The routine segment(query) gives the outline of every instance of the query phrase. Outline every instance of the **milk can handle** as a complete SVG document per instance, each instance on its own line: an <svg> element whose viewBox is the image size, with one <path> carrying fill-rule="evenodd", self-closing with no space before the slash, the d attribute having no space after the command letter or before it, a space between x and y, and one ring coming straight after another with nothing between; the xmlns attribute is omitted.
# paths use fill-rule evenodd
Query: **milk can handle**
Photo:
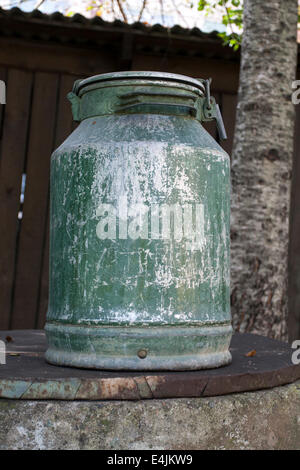
<svg viewBox="0 0 300 470"><path fill-rule="evenodd" d="M206 94L203 105L202 112L202 121L210 121L215 120L217 125L218 133L221 140L226 140L227 136L222 116L219 106L216 102L214 97L210 97L210 87L211 79L205 80L199 79L204 85L206 90Z"/></svg>
<svg viewBox="0 0 300 470"><path fill-rule="evenodd" d="M74 121L80 121L80 98L73 92L69 92L67 95L68 100L71 102L72 112L73 117Z"/></svg>

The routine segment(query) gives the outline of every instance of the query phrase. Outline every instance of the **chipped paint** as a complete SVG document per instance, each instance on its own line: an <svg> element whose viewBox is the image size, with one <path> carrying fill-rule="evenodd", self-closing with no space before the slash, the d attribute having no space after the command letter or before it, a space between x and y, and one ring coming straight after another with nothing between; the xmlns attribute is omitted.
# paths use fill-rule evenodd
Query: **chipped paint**
<svg viewBox="0 0 300 470"><path fill-rule="evenodd" d="M104 89L98 79L97 84L86 95L81 87L80 91L86 111L94 106L97 115L98 97L108 98L109 113L84 119L78 127L53 154L51 172L51 259L50 300L46 328L50 346L46 357L51 362L86 367L122 368L197 368L221 365L231 360L228 348L231 335L229 297L229 207L230 189L228 156L208 134L198 120L189 116L165 114L112 114L114 100L123 89L138 86L131 82L118 89L115 81L111 88L106 80ZM131 211L131 207L201 207L199 239L186 240L180 236L151 237L153 230L150 223L143 232ZM111 219L115 225L104 237L103 207L116 207ZM170 329L162 329L157 337L154 325L173 326L177 340L169 339ZM150 353L141 361L136 352L146 348ZM105 340L107 331L102 327L115 325L116 329L109 331L109 344ZM169 91L176 105L176 97L173 81ZM208 326L213 332L204 337ZM186 335L193 338L189 345L186 341ZM160 83L155 82L156 94ZM198 97L199 89L194 91Z"/></svg>

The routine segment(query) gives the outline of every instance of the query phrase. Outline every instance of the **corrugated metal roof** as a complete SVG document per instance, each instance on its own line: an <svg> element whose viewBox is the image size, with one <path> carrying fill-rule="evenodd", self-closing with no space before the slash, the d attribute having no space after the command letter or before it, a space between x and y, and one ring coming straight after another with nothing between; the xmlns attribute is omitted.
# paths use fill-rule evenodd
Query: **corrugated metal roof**
<svg viewBox="0 0 300 470"><path fill-rule="evenodd" d="M58 12L49 15L36 10L27 13L17 8L6 10L0 8L0 36L15 37L39 41L58 42L71 45L91 47L120 48L121 41L125 48L134 46L135 50L148 54L164 55L168 54L193 57L198 56L209 58L239 61L239 52L235 52L232 48L224 45L217 32L206 33L197 28L188 29L177 25L170 28L157 24L150 26L140 22L127 24L119 20L112 22L105 21L98 17L90 19L78 14L68 17Z"/></svg>
<svg viewBox="0 0 300 470"><path fill-rule="evenodd" d="M170 28L157 24L150 26L140 22L128 24L118 20L108 22L96 16L91 19L79 14L69 17L65 16L59 12L48 14L42 13L38 9L27 13L16 7L8 10L0 8L0 35L4 35L57 41L82 43L86 42L99 45L103 38L117 37L127 35L145 40L142 47L149 49L157 49L159 45L165 43L169 51L171 43L174 51L187 53L192 56L199 52L202 56L232 60L239 60L239 51L235 52L232 48L223 45L217 31L206 33L195 27L190 29L175 25ZM300 46L297 53L300 54Z"/></svg>

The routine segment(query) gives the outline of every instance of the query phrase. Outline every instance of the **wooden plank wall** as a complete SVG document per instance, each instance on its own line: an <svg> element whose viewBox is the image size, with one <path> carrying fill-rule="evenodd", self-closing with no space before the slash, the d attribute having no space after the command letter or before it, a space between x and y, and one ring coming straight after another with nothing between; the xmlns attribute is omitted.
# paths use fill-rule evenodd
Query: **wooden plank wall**
<svg viewBox="0 0 300 470"><path fill-rule="evenodd" d="M7 90L7 105L0 107L0 215L1 219L0 230L0 329L17 328L43 328L45 321L48 299L49 211L49 180L50 156L53 150L59 146L72 131L74 124L72 120L71 108L66 96L71 89L75 80L100 73L117 70L117 59L106 46L97 48L77 46L67 46L62 43L55 44L45 41L26 40L2 36L0 40L0 78L6 82ZM26 180L24 202L20 201L22 180Z"/></svg>
<svg viewBox="0 0 300 470"><path fill-rule="evenodd" d="M100 73L118 70L120 62L118 58L105 49L85 49L78 46L52 45L21 40L0 38L0 79L5 80L7 87L7 104L0 108L0 306L0 329L17 328L40 328L44 327L48 298L49 205L49 167L51 152L67 137L74 127L72 120L70 105L65 97L76 79ZM221 145L230 155L233 139L238 80L238 64L201 58L171 57L162 59L158 56L135 53L131 62L131 70L159 70L213 79L213 93L221 107L229 139ZM26 174L26 181L24 201L20 201L21 186ZM216 136L215 124L207 126L211 133Z"/></svg>
<svg viewBox="0 0 300 470"><path fill-rule="evenodd" d="M49 187L49 166L51 153L66 137L71 132L72 122L70 108L66 99L66 94L71 88L76 76L38 71L31 72L10 67L7 71L7 101L4 118L0 151L0 215L2 222L0 232L0 328L34 328L43 326L47 304L48 274L48 221ZM24 203L20 201L22 179L26 181Z"/></svg>
<svg viewBox="0 0 300 470"><path fill-rule="evenodd" d="M296 108L295 135L294 148L294 156L292 176L291 206L290 215L290 232L289 255L289 291L288 295L289 299L289 315L288 328L290 341L297 340L300 338L300 104L294 107Z"/></svg>
<svg viewBox="0 0 300 470"><path fill-rule="evenodd" d="M50 158L52 151L59 146L72 131L74 127L71 112L71 108L66 96L72 88L74 81L80 78L117 69L115 59L105 50L68 46L0 37L0 79L5 81L7 90L6 106L0 106L0 305L0 329L43 328L45 321L48 299L49 213L49 180ZM22 180L25 184L24 201L20 200Z"/></svg>

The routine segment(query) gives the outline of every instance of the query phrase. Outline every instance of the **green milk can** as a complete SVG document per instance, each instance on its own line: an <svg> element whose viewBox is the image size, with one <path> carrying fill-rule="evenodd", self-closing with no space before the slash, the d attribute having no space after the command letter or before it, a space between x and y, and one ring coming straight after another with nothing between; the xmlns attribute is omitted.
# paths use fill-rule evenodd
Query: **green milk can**
<svg viewBox="0 0 300 470"><path fill-rule="evenodd" d="M104 74L77 81L69 95L74 118L80 125L53 154L51 162L50 285L50 294L46 328L48 342L47 361L53 364L86 368L130 370L187 370L219 367L232 361L229 349L232 332L230 313L230 166L229 157L200 123L216 119L221 139L226 136L219 108L210 94L210 81L175 74L156 72L121 72Z"/></svg>

